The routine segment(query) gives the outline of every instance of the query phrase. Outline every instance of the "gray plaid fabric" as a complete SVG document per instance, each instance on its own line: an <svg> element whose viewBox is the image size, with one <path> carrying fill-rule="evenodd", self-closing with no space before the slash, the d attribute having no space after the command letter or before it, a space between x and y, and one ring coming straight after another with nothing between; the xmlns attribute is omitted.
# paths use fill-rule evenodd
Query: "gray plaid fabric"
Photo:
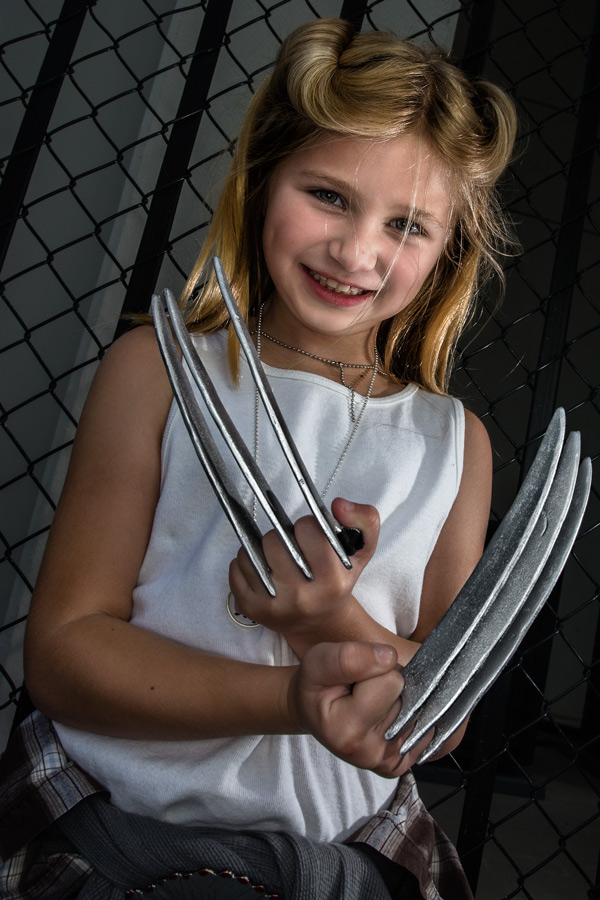
<svg viewBox="0 0 600 900"><path fill-rule="evenodd" d="M127 844L143 817L128 816L110 805L106 791L72 761L68 760L50 722L37 710L16 730L0 763L0 896L6 900L64 900L79 895L94 897L94 884L108 885L97 869L106 863L91 857L98 842L92 835L120 834L119 842ZM270 866L257 867L256 846L263 846L257 857L264 863L264 847L275 848L273 857L293 874L281 897L312 896L303 892L302 879L314 890L313 877L323 878L331 884L329 897L361 897L352 885L366 878L370 885L363 897L389 897L376 867L361 853L347 853L350 848L339 844L317 844L294 836L253 832L233 836L234 846L230 846L231 832L211 832L211 856L191 868L207 866L249 876L251 884L266 885L266 895L283 890L276 874L271 886L262 872ZM411 772L401 777L391 808L378 813L356 832L348 843L367 844L384 857L412 873L424 900L473 900L455 849L426 810L420 798ZM148 859L135 860L136 843L132 841L126 863L135 874L130 887L142 891L149 883L156 883L156 873L145 869ZM179 829L175 846L206 830L167 825L150 819L142 823L149 841L165 829ZM163 876L181 867L181 859L171 865L165 857ZM86 848L76 836L84 831L92 837ZM125 892L117 880L113 897L125 898ZM190 861L200 859L196 844L192 850L188 847ZM109 869L112 865L110 842L105 845ZM246 853L239 856L241 842ZM314 896L326 896L319 890Z"/></svg>

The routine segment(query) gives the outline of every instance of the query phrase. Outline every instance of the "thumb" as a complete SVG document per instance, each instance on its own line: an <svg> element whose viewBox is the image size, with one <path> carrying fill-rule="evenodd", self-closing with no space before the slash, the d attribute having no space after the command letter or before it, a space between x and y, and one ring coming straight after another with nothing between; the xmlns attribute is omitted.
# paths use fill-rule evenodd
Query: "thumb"
<svg viewBox="0 0 600 900"><path fill-rule="evenodd" d="M394 648L388 645L355 641L324 643L314 645L303 657L303 667L313 683L325 687L352 684L375 677L393 669L397 664L397 654Z"/></svg>
<svg viewBox="0 0 600 900"><path fill-rule="evenodd" d="M332 513L339 523L345 527L358 529L362 533L364 540L364 548L358 553L365 558L365 565L375 551L379 537L380 521L377 509L372 505L356 503L339 497L332 502Z"/></svg>

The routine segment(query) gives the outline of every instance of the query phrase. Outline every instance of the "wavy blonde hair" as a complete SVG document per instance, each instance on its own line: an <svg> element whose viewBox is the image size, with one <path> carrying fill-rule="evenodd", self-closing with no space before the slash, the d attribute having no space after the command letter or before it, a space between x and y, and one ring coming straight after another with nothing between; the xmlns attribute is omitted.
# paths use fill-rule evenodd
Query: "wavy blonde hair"
<svg viewBox="0 0 600 900"><path fill-rule="evenodd" d="M279 163L324 134L349 135L384 140L408 133L420 135L447 169L455 214L442 257L413 301L396 315L380 324L377 347L387 376L398 383L415 382L435 393L445 393L458 337L468 322L480 284L494 269L502 277L499 257L511 245L508 230L494 187L509 161L517 131L514 104L502 90L487 82L472 83L438 48L425 49L383 31L357 35L348 21L322 18L297 28L283 42L273 71L259 87L249 105L206 240L182 295L189 329L207 333L223 328L229 320L209 262L215 253L221 258L243 315L248 319L274 289L262 253L262 230L271 176ZM234 333L229 329L229 361L233 376L237 377L239 349Z"/></svg>

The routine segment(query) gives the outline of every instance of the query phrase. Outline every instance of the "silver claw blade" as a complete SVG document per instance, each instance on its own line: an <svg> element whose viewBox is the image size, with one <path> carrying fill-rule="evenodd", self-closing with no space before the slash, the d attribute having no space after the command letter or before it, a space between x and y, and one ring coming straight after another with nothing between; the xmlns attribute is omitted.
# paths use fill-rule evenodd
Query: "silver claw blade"
<svg viewBox="0 0 600 900"><path fill-rule="evenodd" d="M565 563L580 525L589 490L589 462L583 463L578 472L580 449L579 434L571 434L565 446L557 472L545 505L532 534L507 581L485 617L480 621L460 655L456 657L444 676L419 712L415 727L399 751L406 754L435 725L435 737L418 762L430 758L461 723L491 682L496 677L547 598Z"/></svg>
<svg viewBox="0 0 600 900"><path fill-rule="evenodd" d="M442 619L403 671L405 682L402 694L402 706L399 716L385 734L389 741L408 725L444 676L455 657L460 653L476 627L497 597L528 542L545 503L555 475L564 439L565 423L564 411L560 409L555 412L522 487L473 572Z"/></svg>
<svg viewBox="0 0 600 900"><path fill-rule="evenodd" d="M232 323L247 361L267 415L289 465L311 511L334 550L346 568L352 567L344 545L346 530L336 521L324 505L300 456L277 404L245 322L240 312L223 269L220 259L214 256L213 263L217 280Z"/></svg>
<svg viewBox="0 0 600 900"><path fill-rule="evenodd" d="M467 717L484 694L491 686L509 661L550 594L566 562L580 527L591 486L592 469L590 460L585 458L580 468L572 502L551 554L537 582L518 613L510 624L503 636L493 648L482 666L468 682L465 688L446 712L436 720L434 738L419 758L418 762L423 763L432 757ZM404 744L400 752L406 752Z"/></svg>
<svg viewBox="0 0 600 900"><path fill-rule="evenodd" d="M275 590L262 549L262 536L245 506L231 478L207 426L180 360L176 343L166 318L161 300L157 295L152 298L152 312L159 345L173 391L196 453L218 498L268 592L275 597ZM215 421L228 447L253 491L291 555L307 578L312 579L312 574L293 536L293 526L247 449L221 402L191 341L175 299L170 291L164 291L163 295L177 340L193 377L200 391L207 408Z"/></svg>

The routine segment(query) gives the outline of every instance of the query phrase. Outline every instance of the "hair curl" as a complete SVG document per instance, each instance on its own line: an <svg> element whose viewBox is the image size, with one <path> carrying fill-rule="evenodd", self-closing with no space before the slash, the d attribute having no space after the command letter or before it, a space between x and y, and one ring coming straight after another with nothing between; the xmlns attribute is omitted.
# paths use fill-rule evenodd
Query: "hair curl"
<svg viewBox="0 0 600 900"><path fill-rule="evenodd" d="M297 28L283 42L273 71L258 88L249 105L206 240L182 296L190 329L211 332L226 326L227 314L209 264L213 254L220 255L243 314L248 317L273 290L262 252L262 229L271 175L279 163L324 134L353 135L384 140L408 133L420 135L448 170L455 216L442 258L413 301L393 318L381 323L377 344L387 376L400 383L415 382L436 393L445 392L457 340L469 320L480 283L494 270L502 277L499 257L510 245L509 231L494 188L509 161L517 131L514 104L502 90L487 82L472 83L438 48L426 49L385 32L357 34L347 21L322 18ZM233 375L237 375L239 346L230 328L229 359Z"/></svg>

